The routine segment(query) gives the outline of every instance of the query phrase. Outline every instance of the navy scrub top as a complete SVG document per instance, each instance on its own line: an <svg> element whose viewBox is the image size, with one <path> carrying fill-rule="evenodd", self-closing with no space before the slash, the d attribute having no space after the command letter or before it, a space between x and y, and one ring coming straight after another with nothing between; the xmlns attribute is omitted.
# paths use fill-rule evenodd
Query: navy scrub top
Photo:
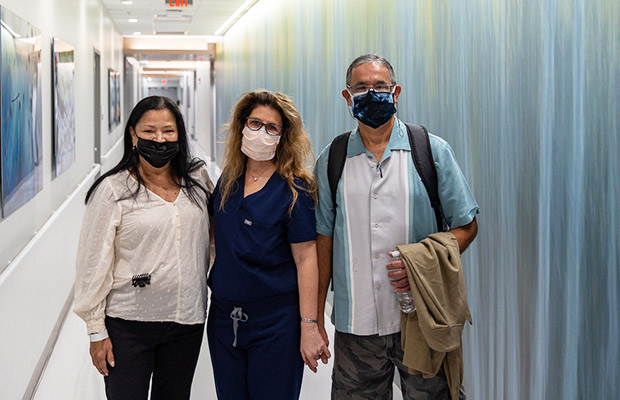
<svg viewBox="0 0 620 400"><path fill-rule="evenodd" d="M316 240L314 202L308 193L298 189L298 197L290 217L288 211L292 198L292 194L285 178L275 171L263 188L259 191L244 198L244 173L237 180L237 190L229 195L224 210L220 210L221 197L219 189L219 180L213 194L213 201L209 202L209 212L214 218L214 235L216 254L214 265L209 276L208 283L213 295L216 299L234 302L249 302L297 290L297 271L290 244ZM303 181L296 179L297 184L307 188Z"/></svg>

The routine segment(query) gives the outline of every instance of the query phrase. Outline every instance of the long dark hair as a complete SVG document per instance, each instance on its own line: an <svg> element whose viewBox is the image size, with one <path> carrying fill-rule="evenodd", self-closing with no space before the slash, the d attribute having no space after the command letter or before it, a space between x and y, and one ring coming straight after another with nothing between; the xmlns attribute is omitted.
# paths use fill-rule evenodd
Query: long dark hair
<svg viewBox="0 0 620 400"><path fill-rule="evenodd" d="M183 190L193 203L202 209L202 203L206 204L209 194L207 189L189 174L204 165L204 161L192 157L189 152L186 128L181 114L178 108L169 98L160 96L151 96L143 99L135 106L130 115L124 131L124 139L123 143L124 151L122 159L117 165L97 179L88 191L85 200L86 205L97 186L106 178L126 170L135 176L138 184L134 192L120 199L136 198L144 181L140 174L138 166L139 162L139 155L134 149L130 131L130 127L135 129L143 114L151 110L170 110L176 121L178 135L179 153L170 161L173 180ZM198 195L198 189L205 193L204 200L201 201Z"/></svg>

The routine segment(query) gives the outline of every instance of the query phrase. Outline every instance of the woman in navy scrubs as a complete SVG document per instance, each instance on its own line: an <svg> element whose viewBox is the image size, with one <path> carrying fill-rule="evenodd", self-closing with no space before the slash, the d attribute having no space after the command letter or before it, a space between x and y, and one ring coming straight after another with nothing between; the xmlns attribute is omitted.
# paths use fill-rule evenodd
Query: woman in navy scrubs
<svg viewBox="0 0 620 400"><path fill-rule="evenodd" d="M212 292L207 331L218 399L299 399L304 362L315 373L320 358L326 364L330 354L316 326L318 279L314 207L316 192L316 184L306 161L312 153L309 139L300 116L291 99L281 93L262 90L244 94L234 108L228 128L224 168L209 206L213 216L216 257L208 282Z"/></svg>

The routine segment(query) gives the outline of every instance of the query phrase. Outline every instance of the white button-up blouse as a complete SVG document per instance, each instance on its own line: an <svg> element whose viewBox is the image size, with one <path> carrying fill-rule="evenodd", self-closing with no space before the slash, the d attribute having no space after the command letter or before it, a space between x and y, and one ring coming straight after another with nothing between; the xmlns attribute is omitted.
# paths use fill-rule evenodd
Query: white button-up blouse
<svg viewBox="0 0 620 400"><path fill-rule="evenodd" d="M74 311L86 322L88 333L102 332L105 328L105 316L137 321L169 321L185 324L201 323L205 321L207 298L206 277L209 259L209 219L203 191L197 189L202 209L190 200L183 188L174 202L168 202L142 186L136 198L124 198L135 191L137 181L126 171L104 178L89 200L83 220L77 257ZM202 167L191 175L211 192L213 187L205 167ZM132 285L132 276L150 273L150 283L142 287Z"/></svg>

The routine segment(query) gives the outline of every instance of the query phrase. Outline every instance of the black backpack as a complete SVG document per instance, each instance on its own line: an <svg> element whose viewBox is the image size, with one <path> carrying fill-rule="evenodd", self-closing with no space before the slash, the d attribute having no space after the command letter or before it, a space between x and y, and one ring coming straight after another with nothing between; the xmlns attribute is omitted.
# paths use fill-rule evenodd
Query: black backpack
<svg viewBox="0 0 620 400"><path fill-rule="evenodd" d="M413 162L430 198L430 202L435 214L438 229L445 232L449 229L442 212L438 191L437 174L432 155L428 132L424 126L413 124L406 124ZM348 131L333 139L329 152L327 171L332 200L334 215L334 220L336 215L336 194L337 186L342 174L346 158L349 137L352 131Z"/></svg>

